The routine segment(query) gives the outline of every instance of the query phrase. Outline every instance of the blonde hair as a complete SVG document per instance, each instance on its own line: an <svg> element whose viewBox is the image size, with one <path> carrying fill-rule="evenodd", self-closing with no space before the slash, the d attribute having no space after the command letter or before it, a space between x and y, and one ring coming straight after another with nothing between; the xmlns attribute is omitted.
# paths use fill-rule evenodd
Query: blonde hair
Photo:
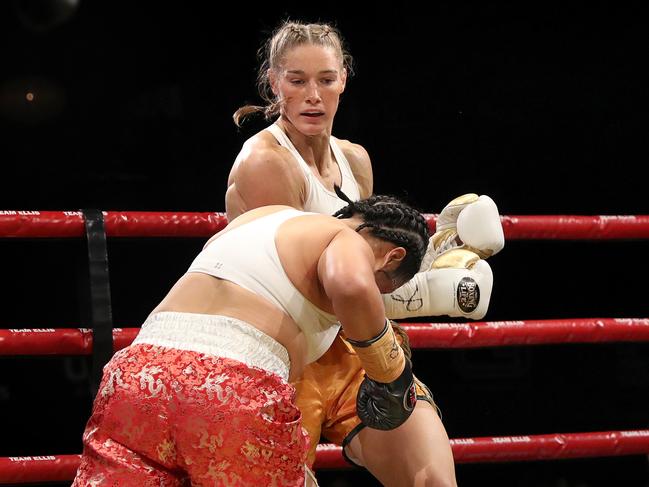
<svg viewBox="0 0 649 487"><path fill-rule="evenodd" d="M263 106L247 104L241 107L232 115L236 125L240 126L246 117L255 113L263 113L266 119L270 120L280 112L281 102L274 94L271 87L268 72L279 69L286 53L295 47L302 45L314 45L332 48L339 58L343 67L347 72L348 77L353 74L351 55L347 52L341 33L334 27L325 23L315 23L309 24L297 21L290 21L286 20L278 27L260 49L258 53L259 57L262 61L257 75L257 85L260 96L267 103Z"/></svg>

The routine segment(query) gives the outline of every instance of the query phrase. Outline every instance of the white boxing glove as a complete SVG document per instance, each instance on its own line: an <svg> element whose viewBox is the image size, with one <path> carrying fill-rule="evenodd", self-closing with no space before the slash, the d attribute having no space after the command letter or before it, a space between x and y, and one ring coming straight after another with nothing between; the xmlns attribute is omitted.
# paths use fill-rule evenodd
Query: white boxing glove
<svg viewBox="0 0 649 487"><path fill-rule="evenodd" d="M478 201L479 195L472 193L468 193L455 198L448 203L439 214L436 220L436 233L451 229L455 230L457 221L460 213L468 206Z"/></svg>
<svg viewBox="0 0 649 487"><path fill-rule="evenodd" d="M437 218L436 223L436 232L431 237L419 271L423 272L429 269L435 259L443 253L453 248L465 248L476 253L482 258L486 258L500 251L504 246L504 235L500 218L497 207L491 198L485 195L479 196L473 192L458 197L447 204Z"/></svg>
<svg viewBox="0 0 649 487"><path fill-rule="evenodd" d="M471 250L457 248L445 252L435 259L430 270L418 273L408 282L390 294L382 295L387 317L391 319L398 319L415 317L447 315L451 317L464 317L477 320L484 317L488 308L493 285L493 275L489 264Z"/></svg>
<svg viewBox="0 0 649 487"><path fill-rule="evenodd" d="M467 205L460 211L457 217L456 227L458 236L462 243L463 248L475 251L481 258L487 258L499 252L504 246L504 234L498 209L494 201L488 195L482 195L474 202Z"/></svg>

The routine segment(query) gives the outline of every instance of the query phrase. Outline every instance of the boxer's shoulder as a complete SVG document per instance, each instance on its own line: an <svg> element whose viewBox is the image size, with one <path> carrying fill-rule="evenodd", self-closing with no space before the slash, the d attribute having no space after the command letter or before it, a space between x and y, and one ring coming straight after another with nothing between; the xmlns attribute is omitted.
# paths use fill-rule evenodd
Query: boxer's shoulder
<svg viewBox="0 0 649 487"><path fill-rule="evenodd" d="M338 145L348 162L354 178L358 184L361 191L361 198L369 197L373 191L373 177L371 159L366 149L361 145L345 140L335 138Z"/></svg>

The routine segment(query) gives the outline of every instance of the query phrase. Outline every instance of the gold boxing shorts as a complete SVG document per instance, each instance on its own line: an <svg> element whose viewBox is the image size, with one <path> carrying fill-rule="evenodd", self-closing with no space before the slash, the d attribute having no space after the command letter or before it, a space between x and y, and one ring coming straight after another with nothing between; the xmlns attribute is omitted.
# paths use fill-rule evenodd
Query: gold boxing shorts
<svg viewBox="0 0 649 487"><path fill-rule="evenodd" d="M295 384L297 395L295 403L302 412L302 426L308 431L310 442L307 463L312 468L316 454L316 448L321 436L333 443L343 446L343 453L346 459L354 464L344 453L344 448L364 426L356 413L356 398L359 387L364 378L364 372L359 359L352 347L340 333L326 353L315 362L307 365L302 376ZM431 393L427 386L415 378L417 393L417 399L427 401L438 411ZM411 354L407 335L401 327L392 322L396 334L407 357L410 358Z"/></svg>

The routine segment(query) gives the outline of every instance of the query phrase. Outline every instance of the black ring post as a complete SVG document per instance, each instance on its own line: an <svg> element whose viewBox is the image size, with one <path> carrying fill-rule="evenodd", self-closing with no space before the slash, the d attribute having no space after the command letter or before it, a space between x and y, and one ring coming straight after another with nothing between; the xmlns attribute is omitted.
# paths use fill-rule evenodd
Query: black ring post
<svg viewBox="0 0 649 487"><path fill-rule="evenodd" d="M113 355L113 325L108 264L107 243L102 210L90 210L82 210L84 217L88 251L90 318L93 334L92 367L90 381L91 393L94 398L98 391L102 376L103 368Z"/></svg>

